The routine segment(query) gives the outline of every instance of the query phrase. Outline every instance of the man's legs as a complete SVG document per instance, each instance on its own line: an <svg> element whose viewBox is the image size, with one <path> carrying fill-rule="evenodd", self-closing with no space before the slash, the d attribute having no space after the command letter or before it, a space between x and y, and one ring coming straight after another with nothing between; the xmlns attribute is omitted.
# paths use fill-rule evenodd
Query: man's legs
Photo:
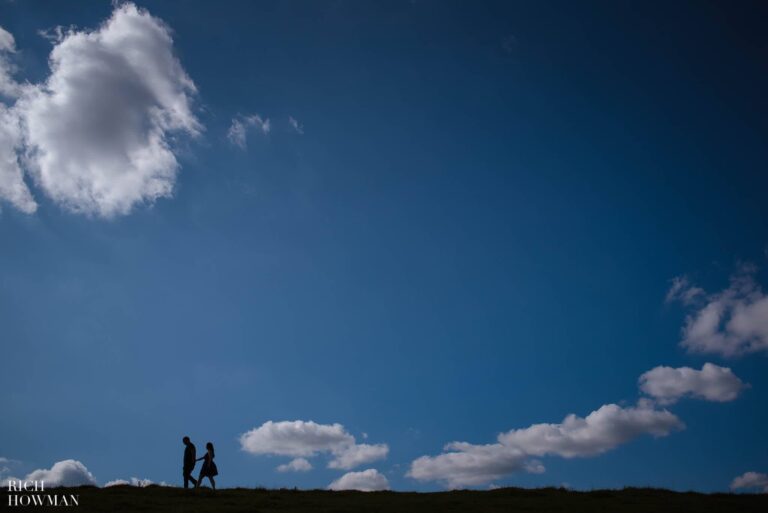
<svg viewBox="0 0 768 513"><path fill-rule="evenodd" d="M196 488L197 484L197 480L191 476L192 469L184 469L183 471L184 483L184 489L188 488L189 481L191 481Z"/></svg>

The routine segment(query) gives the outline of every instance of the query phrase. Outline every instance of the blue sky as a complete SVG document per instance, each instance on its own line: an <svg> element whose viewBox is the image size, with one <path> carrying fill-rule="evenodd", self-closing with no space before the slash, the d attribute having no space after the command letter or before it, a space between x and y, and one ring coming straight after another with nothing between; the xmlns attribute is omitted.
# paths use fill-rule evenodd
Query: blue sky
<svg viewBox="0 0 768 513"><path fill-rule="evenodd" d="M768 473L767 412L768 300L762 292L768 255L766 48L765 5L702 3L390 2L142 2L115 7L108 2L5 2L0 5L0 44L0 98L7 135L0 134L0 156L11 155L0 171L0 317L2 348L0 450L5 475L22 475L70 459L81 462L99 484L133 477L180 483L181 436L215 442L220 485L323 488L346 473L375 469L393 489L437 490L452 486L657 486L683 490L724 490L744 472ZM569 413L581 418L612 403L622 421L596 416L584 429L592 445L583 446L562 423ZM344 451L385 444L387 454L348 468L326 468ZM487 457L487 467L455 468L441 453ZM640 390L639 376L659 366L696 370L652 374L666 383ZM534 444L543 423L552 424L557 447ZM277 472L294 457L304 457L314 468L304 472ZM324 426L329 439L312 449L305 438ZM271 427L283 429L291 449L278 448ZM110 34L123 36L136 45L114 44ZM714 310L722 313L713 326L705 323ZM706 362L717 366L717 375L703 373ZM456 440L472 447L443 449Z"/></svg>

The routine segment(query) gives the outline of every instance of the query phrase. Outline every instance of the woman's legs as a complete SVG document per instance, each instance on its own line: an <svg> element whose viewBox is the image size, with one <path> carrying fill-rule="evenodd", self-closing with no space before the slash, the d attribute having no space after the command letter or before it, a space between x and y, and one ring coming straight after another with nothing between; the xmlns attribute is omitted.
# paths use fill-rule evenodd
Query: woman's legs
<svg viewBox="0 0 768 513"><path fill-rule="evenodd" d="M201 471L201 473L196 484L196 488L202 486L204 477L208 477L209 480L211 484L213 490L216 490L216 487L214 479L212 476L203 476Z"/></svg>

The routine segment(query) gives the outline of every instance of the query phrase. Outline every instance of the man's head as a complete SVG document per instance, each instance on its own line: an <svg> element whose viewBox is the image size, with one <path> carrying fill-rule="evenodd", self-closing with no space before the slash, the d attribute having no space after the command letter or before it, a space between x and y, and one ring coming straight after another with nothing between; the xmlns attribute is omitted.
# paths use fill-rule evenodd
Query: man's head
<svg viewBox="0 0 768 513"><path fill-rule="evenodd" d="M190 443L190 438L188 436L184 436L183 438L183 442L185 445L189 445Z"/></svg>

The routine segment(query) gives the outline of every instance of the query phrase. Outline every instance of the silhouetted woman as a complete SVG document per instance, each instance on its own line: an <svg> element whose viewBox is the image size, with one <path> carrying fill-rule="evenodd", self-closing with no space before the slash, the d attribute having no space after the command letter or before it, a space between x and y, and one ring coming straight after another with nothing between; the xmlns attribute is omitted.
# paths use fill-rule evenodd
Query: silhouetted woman
<svg viewBox="0 0 768 513"><path fill-rule="evenodd" d="M204 477L208 477L214 491L216 488L214 478L214 476L218 475L218 471L214 460L215 455L213 443L209 442L205 445L207 450L203 457L197 459L196 461L204 460L198 479L197 486L200 486Z"/></svg>

